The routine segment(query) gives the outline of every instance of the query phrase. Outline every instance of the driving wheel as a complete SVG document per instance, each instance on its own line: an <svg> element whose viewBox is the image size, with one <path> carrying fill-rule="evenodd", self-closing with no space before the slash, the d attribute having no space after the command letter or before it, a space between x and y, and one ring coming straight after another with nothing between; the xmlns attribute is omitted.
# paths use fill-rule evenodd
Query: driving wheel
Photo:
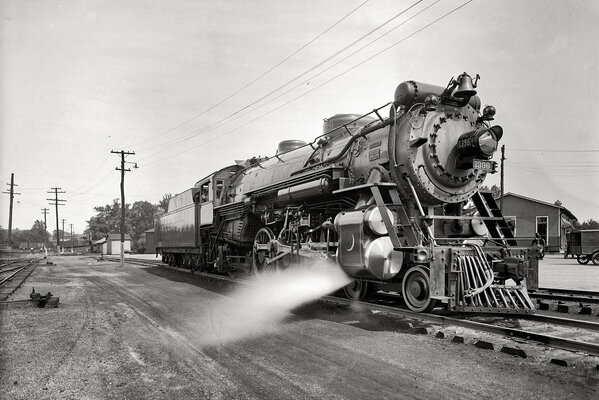
<svg viewBox="0 0 599 400"><path fill-rule="evenodd" d="M268 263L268 260L274 257L277 253L275 236L271 229L267 228L261 228L256 234L253 247L253 253L252 257L253 261L253 272L258 276L264 272L276 270L276 263Z"/></svg>

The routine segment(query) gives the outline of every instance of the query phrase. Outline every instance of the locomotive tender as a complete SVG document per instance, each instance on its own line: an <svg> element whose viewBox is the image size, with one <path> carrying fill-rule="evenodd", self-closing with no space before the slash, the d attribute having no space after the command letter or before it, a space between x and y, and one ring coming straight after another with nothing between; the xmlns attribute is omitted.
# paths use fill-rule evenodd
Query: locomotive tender
<svg viewBox="0 0 599 400"><path fill-rule="evenodd" d="M476 93L478 79L463 73L443 87L411 81L402 82L396 89L393 101L365 115L339 114L324 120L324 133L310 143L294 140L281 141L275 156L245 160L219 170L199 181L191 188L171 198L167 213L156 220L157 252L167 264L222 273L241 270L256 274L287 267L296 259L334 257L341 268L356 281L343 289L350 298L360 299L377 290L401 292L406 305L414 311L425 312L442 302L452 311L531 313L535 308L526 291L538 286L538 253L536 247L519 247L490 193L478 192L487 174L495 172L496 164L491 159L503 134L501 126L491 125L496 108L487 105L481 112L481 102ZM389 107L389 117L381 117L381 110Z"/></svg>

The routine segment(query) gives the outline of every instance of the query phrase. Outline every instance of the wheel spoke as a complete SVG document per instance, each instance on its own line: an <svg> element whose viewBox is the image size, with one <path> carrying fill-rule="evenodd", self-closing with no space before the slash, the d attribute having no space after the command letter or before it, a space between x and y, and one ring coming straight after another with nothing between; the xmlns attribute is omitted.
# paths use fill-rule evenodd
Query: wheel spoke
<svg viewBox="0 0 599 400"><path fill-rule="evenodd" d="M268 260L276 255L276 253L273 249L273 242L275 239L274 233L268 228L261 228L256 234L252 253L253 265L253 270L256 275L260 275L262 273L276 268L276 263L268 264Z"/></svg>

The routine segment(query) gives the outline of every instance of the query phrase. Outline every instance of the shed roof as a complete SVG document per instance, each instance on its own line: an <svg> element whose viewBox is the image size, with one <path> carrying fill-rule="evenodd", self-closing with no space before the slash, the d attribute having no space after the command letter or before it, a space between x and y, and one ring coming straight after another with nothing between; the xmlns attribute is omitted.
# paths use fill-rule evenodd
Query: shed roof
<svg viewBox="0 0 599 400"><path fill-rule="evenodd" d="M109 233L106 237L107 239L114 240L120 240L121 238L121 234L119 233ZM129 234L125 234L124 237L125 240L131 240L131 238Z"/></svg>
<svg viewBox="0 0 599 400"><path fill-rule="evenodd" d="M543 201L525 196L510 192L504 194L504 198L510 196L511 196L524 199L533 202L553 207L560 209L561 212L567 216L567 217L576 221L577 219L572 212L571 212L565 207ZM501 196L497 196L496 200L501 198Z"/></svg>

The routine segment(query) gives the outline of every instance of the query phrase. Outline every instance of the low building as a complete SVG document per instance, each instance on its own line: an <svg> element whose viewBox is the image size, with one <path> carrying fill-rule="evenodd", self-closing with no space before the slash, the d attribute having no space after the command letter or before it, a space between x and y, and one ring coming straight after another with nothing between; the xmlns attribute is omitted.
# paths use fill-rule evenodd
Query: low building
<svg viewBox="0 0 599 400"><path fill-rule="evenodd" d="M95 241L92 244L92 248L91 252L94 253L103 253L104 249L103 251L104 244L106 243L106 238L102 238L102 239Z"/></svg>
<svg viewBox="0 0 599 400"><path fill-rule="evenodd" d="M154 232L154 228L152 228L142 233L140 242L145 244L144 245L145 249L144 253L147 254L155 254L156 252L155 236Z"/></svg>
<svg viewBox="0 0 599 400"><path fill-rule="evenodd" d="M503 201L503 214L508 222L513 228L514 234L522 245L530 245L537 232L545 242L546 251L551 252L565 251L567 244L566 234L573 229L573 224L578 220L568 209L562 206L531 198L513 193L505 193L503 199L497 198L496 200L499 206Z"/></svg>
<svg viewBox="0 0 599 400"><path fill-rule="evenodd" d="M121 233L110 233L104 238L97 241L92 244L95 250L94 252L99 252L103 254L112 255L116 255L120 254L121 250ZM131 238L129 234L125 234L124 241L124 252L129 253L131 250Z"/></svg>

